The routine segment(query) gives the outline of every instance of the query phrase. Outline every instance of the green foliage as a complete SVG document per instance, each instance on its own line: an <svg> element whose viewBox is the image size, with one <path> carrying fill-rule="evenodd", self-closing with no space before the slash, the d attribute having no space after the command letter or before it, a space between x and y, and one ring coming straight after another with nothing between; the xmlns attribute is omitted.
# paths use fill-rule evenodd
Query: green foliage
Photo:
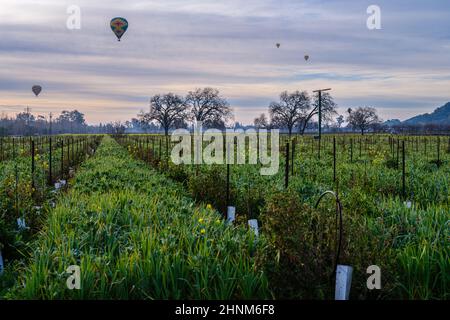
<svg viewBox="0 0 450 320"><path fill-rule="evenodd" d="M338 228L335 209L334 200L330 202L327 206L316 209L302 203L298 195L278 192L270 196L261 218L263 226L263 232L269 243L260 253L259 262L269 278L272 290L282 299L333 299L334 287L334 268L338 246ZM354 278L352 292L353 298L372 298L367 291L365 284L367 266L375 264L379 265L383 270L387 270L386 261L390 253L386 241L367 232L368 228L367 222L363 217L345 214L343 221L343 238L338 263L354 266ZM389 273L384 273L385 280Z"/></svg>
<svg viewBox="0 0 450 320"><path fill-rule="evenodd" d="M231 227L224 223L217 212L208 207L194 205L180 186L145 166L141 161L131 159L127 152L109 138L105 138L95 157L85 163L74 181L71 192L61 197L57 206L49 216L42 234L35 244L30 264L21 271L22 276L15 289L8 294L7 298L46 299L245 299L270 297L264 273L255 269L252 254L264 243L256 240L252 233L241 227ZM71 265L80 265L82 289L71 291L66 288L66 268Z"/></svg>
<svg viewBox="0 0 450 320"><path fill-rule="evenodd" d="M333 289L326 276L327 272L313 273L306 270L307 277L297 274L297 265L276 263L277 253L283 250L299 261L308 257L305 253L313 244L306 242L302 248L289 246L294 239L310 236L317 231L309 227L312 219L332 219L333 215L326 206L317 210L311 209L321 192L338 189L344 209L344 246L341 257L342 261L354 267L352 298L443 299L449 296L449 280L448 249L426 239L439 237L442 233L432 222L442 219L449 220L450 204L450 159L445 151L446 145L437 143L437 137L410 137L379 135L375 136L337 136L336 169L336 181L333 181L333 141L330 136L324 135L321 145L321 158L317 158L319 143L311 137L297 137L293 167L295 172L289 176L289 188L284 190L285 138L280 141L280 170L275 176L260 176L260 165L231 165L230 191L232 195L231 204L237 207L237 224L246 224L248 218L256 218L263 222L263 235L275 234L277 241L270 237L272 242L260 255L261 266L266 265L271 287L279 297L303 297L330 298ZM222 211L224 206L226 165L216 166L199 165L195 170L190 166L178 166L175 172L183 172L183 181L187 181L188 189L196 200L210 203ZM375 263L382 268L383 290L370 292L366 288L366 268ZM419 236L417 227L409 222L405 224L393 219L418 214L423 222L423 236ZM317 270L330 267L326 248L317 247L320 265L312 263ZM402 191L402 152L400 148L404 139L405 143L406 195ZM299 285L304 279L309 285L307 290ZM406 207L405 200L414 204L412 209ZM173 175L169 169L159 168L168 175ZM290 231L279 234L284 227ZM435 212L441 212L438 220ZM423 239L418 242L414 241L418 237ZM324 233L331 238L331 233ZM438 160L438 146L440 151ZM286 277L286 270L290 271ZM445 224L442 220L439 225Z"/></svg>
<svg viewBox="0 0 450 320"><path fill-rule="evenodd" d="M198 201L202 201L210 204L221 212L226 212L226 177L223 170L220 166L212 166L206 169L207 173L203 171L202 174L196 175L194 172L188 181L188 189L192 196Z"/></svg>

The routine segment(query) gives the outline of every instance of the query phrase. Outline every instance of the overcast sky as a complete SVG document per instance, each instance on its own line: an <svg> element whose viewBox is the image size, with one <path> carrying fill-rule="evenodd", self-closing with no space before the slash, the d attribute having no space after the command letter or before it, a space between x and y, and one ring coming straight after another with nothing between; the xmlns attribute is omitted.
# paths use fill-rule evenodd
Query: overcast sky
<svg viewBox="0 0 450 320"><path fill-rule="evenodd" d="M148 110L149 97L158 93L174 92L183 95L197 87L211 86L219 89L234 108L236 121L249 123L285 90L313 90L329 86L342 114L348 107L375 106L383 119L399 118L403 120L419 113L430 112L450 100L450 0L329 0L158 0L0 0L0 112L18 113L28 106L37 114L73 109L84 112L89 123L131 119L142 109ZM109 28L110 19L117 16L126 17L130 27L119 43ZM381 8L381 30L369 30L366 25L368 6L373 4ZM78 5L81 9L81 30L69 30L66 25L69 5ZM30 90L33 84L41 84L44 91L36 99ZM303 58L305 54L311 55L307 63Z"/></svg>

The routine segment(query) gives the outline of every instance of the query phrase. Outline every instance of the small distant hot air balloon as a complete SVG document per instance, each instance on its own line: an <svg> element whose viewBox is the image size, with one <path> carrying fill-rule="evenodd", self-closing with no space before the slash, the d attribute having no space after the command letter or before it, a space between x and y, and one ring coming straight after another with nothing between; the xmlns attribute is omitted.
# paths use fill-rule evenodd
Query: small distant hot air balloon
<svg viewBox="0 0 450 320"><path fill-rule="evenodd" d="M42 87L38 85L34 85L32 88L33 93L37 96L36 97L39 95L42 90Z"/></svg>
<svg viewBox="0 0 450 320"><path fill-rule="evenodd" d="M309 55L305 55L304 57L305 61L308 61L309 59Z"/></svg>
<svg viewBox="0 0 450 320"><path fill-rule="evenodd" d="M128 28L128 23L126 19L120 17L116 17L111 20L110 25L112 30L117 37L118 39L119 42L121 38L127 30Z"/></svg>
<svg viewBox="0 0 450 320"><path fill-rule="evenodd" d="M279 43L276 44L277 48L280 48L281 44Z"/></svg>

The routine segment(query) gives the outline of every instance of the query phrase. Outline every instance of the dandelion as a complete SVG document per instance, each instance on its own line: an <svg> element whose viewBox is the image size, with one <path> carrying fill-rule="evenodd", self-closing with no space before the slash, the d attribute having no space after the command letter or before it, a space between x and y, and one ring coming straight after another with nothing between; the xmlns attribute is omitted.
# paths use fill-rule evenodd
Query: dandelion
<svg viewBox="0 0 450 320"><path fill-rule="evenodd" d="M221 223L220 219L218 219L214 222L219 225Z"/></svg>
<svg viewBox="0 0 450 320"><path fill-rule="evenodd" d="M207 232L206 231L205 229L201 229L200 233L203 235Z"/></svg>
<svg viewBox="0 0 450 320"><path fill-rule="evenodd" d="M205 221L203 220L205 219L201 218L197 221L201 224Z"/></svg>
<svg viewBox="0 0 450 320"><path fill-rule="evenodd" d="M212 210L213 209L211 204L207 204L206 208L209 210Z"/></svg>

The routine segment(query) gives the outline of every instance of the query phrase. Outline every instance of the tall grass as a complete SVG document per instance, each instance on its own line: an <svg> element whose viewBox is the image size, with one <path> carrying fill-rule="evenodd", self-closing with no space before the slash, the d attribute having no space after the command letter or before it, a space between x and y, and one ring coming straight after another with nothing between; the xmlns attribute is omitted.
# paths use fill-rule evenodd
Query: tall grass
<svg viewBox="0 0 450 320"><path fill-rule="evenodd" d="M226 226L216 211L209 208L194 205L179 186L146 167L139 161L131 159L127 152L109 138L105 138L95 157L87 161L74 181L73 188L69 194L61 198L57 206L51 213L42 234L33 246L34 251L29 265L23 269L19 285L6 296L10 298L53 299L218 299L261 298L270 297L264 273L255 269L252 254L262 244L246 228ZM72 291L66 288L67 275L64 271L71 265L78 265L81 269L81 289Z"/></svg>

